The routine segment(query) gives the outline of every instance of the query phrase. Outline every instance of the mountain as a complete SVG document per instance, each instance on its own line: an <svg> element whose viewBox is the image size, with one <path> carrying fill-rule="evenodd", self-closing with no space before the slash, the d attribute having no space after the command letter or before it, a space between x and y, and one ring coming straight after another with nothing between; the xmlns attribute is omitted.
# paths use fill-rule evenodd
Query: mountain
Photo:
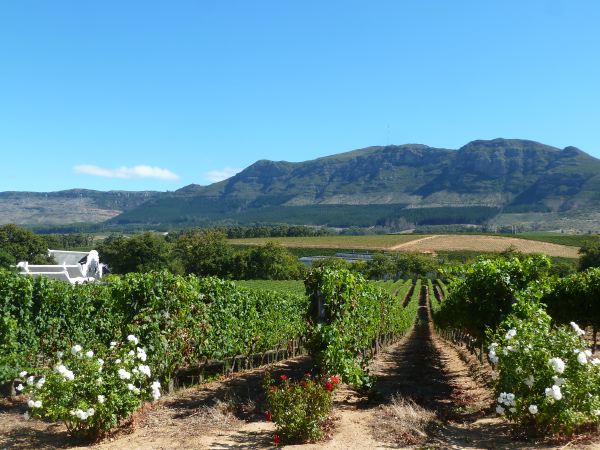
<svg viewBox="0 0 600 450"><path fill-rule="evenodd" d="M172 193L160 195L112 219L112 223L196 223L227 220L240 223L265 222L285 222L339 226L389 224L402 219L420 223L480 223L500 213L551 212L562 214L575 210L597 209L600 204L600 161L574 147L560 149L532 141L522 140L495 139L473 141L457 150L429 147L424 145L376 146L302 162L293 162L260 160L231 178L208 186L190 185Z"/></svg>
<svg viewBox="0 0 600 450"><path fill-rule="evenodd" d="M287 223L342 226L392 225L404 222L423 224L480 223L501 217L537 214L536 220L581 216L593 211L600 213L600 161L573 146L562 149L527 140L496 139L473 141L456 150L414 144L370 147L303 162L292 162L260 160L231 178L208 186L190 185L171 193L73 190L51 193L0 193L0 222L41 223L104 222L108 227L162 225L188 226L221 223Z"/></svg>
<svg viewBox="0 0 600 450"><path fill-rule="evenodd" d="M96 223L104 221L116 216L123 212L136 207L153 197L157 196L159 192L149 191L134 192L124 191L112 191L106 192L82 189L74 189L47 193L31 192L0 192L0 225L9 223L50 225L76 223Z"/></svg>

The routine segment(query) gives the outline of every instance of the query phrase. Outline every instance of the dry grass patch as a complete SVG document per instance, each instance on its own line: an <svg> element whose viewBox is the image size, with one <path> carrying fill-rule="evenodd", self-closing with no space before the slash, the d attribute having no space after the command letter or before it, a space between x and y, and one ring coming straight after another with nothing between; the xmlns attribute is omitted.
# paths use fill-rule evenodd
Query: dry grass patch
<svg viewBox="0 0 600 450"><path fill-rule="evenodd" d="M403 398L395 395L389 405L381 405L381 413L376 415L373 424L375 430L376 438L385 441L390 441L396 444L424 444L429 438L429 434L438 423L435 412L424 408L416 403L412 400Z"/></svg>

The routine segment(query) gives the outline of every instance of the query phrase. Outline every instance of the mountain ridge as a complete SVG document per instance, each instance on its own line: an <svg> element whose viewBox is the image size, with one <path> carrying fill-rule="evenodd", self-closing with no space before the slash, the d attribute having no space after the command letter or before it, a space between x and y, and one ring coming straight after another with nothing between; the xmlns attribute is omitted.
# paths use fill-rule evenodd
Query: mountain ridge
<svg viewBox="0 0 600 450"><path fill-rule="evenodd" d="M146 192L77 190L61 191L68 198L86 198L88 211L95 208L101 211L107 224L176 224L181 226L219 222L238 223L278 222L317 225L370 226L402 219L426 222L463 223L472 216L483 222L501 213L541 213L566 214L573 211L597 210L600 203L600 160L571 145L562 149L530 140L497 138L492 140L474 140L457 149L438 148L420 144L373 146L298 162L259 160L228 179L205 186L190 184L172 192ZM0 206L12 194L0 192ZM52 198L60 197L60 193L38 193ZM12 196L26 195L18 192Z"/></svg>

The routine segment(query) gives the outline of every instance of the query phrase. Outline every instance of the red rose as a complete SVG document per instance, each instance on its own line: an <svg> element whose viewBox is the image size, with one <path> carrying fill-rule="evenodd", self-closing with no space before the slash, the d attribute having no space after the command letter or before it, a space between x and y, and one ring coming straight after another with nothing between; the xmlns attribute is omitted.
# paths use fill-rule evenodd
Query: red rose
<svg viewBox="0 0 600 450"><path fill-rule="evenodd" d="M273 441L277 446L280 442L280 438L279 435L274 435L273 437Z"/></svg>
<svg viewBox="0 0 600 450"><path fill-rule="evenodd" d="M270 411L266 411L268 412L265 412L265 420L268 422L270 422L272 418L272 413Z"/></svg>
<svg viewBox="0 0 600 450"><path fill-rule="evenodd" d="M280 375L280 379L283 381L284 381L288 378L287 377L285 374L281 374L283 375Z"/></svg>
<svg viewBox="0 0 600 450"><path fill-rule="evenodd" d="M332 391L333 389L333 384L329 381L325 383L325 389L328 391Z"/></svg>
<svg viewBox="0 0 600 450"><path fill-rule="evenodd" d="M335 375L331 377L331 382L335 384L339 384L340 382L340 380L338 376Z"/></svg>

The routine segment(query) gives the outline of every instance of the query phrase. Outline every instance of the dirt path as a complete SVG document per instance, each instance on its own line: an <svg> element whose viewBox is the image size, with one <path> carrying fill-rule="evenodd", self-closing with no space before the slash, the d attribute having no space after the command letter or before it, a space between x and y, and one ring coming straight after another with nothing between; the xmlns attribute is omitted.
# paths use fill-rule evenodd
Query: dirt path
<svg viewBox="0 0 600 450"><path fill-rule="evenodd" d="M561 448L564 444L557 446L512 440L510 425L487 411L493 394L480 382L473 379L473 365L468 362L468 356L436 335L432 328L426 287L422 288L417 322L411 331L400 341L383 352L374 360L370 370L377 380L375 390L367 397L347 387L337 390L334 407L332 431L323 442L287 447L309 449L375 449L408 448L466 449ZM132 423L105 440L90 447L100 449L247 449L272 447L273 424L264 420L264 398L261 387L264 369L256 369L230 378L183 390L169 396L137 414ZM90 448L85 446L72 447L62 426L38 421L25 421L22 417L23 407L0 406L0 449ZM276 364L274 376L284 373L292 377L300 377L310 366L310 359L303 357ZM404 415L416 410L425 424L421 430ZM569 448L598 448L590 443L587 447L576 443ZM412 407L405 407L407 400Z"/></svg>
<svg viewBox="0 0 600 450"><path fill-rule="evenodd" d="M411 244L416 245L425 241L439 237L438 235L430 235L432 236L428 236L410 241L406 242L391 247L387 250L394 251L403 249L407 247Z"/></svg>

